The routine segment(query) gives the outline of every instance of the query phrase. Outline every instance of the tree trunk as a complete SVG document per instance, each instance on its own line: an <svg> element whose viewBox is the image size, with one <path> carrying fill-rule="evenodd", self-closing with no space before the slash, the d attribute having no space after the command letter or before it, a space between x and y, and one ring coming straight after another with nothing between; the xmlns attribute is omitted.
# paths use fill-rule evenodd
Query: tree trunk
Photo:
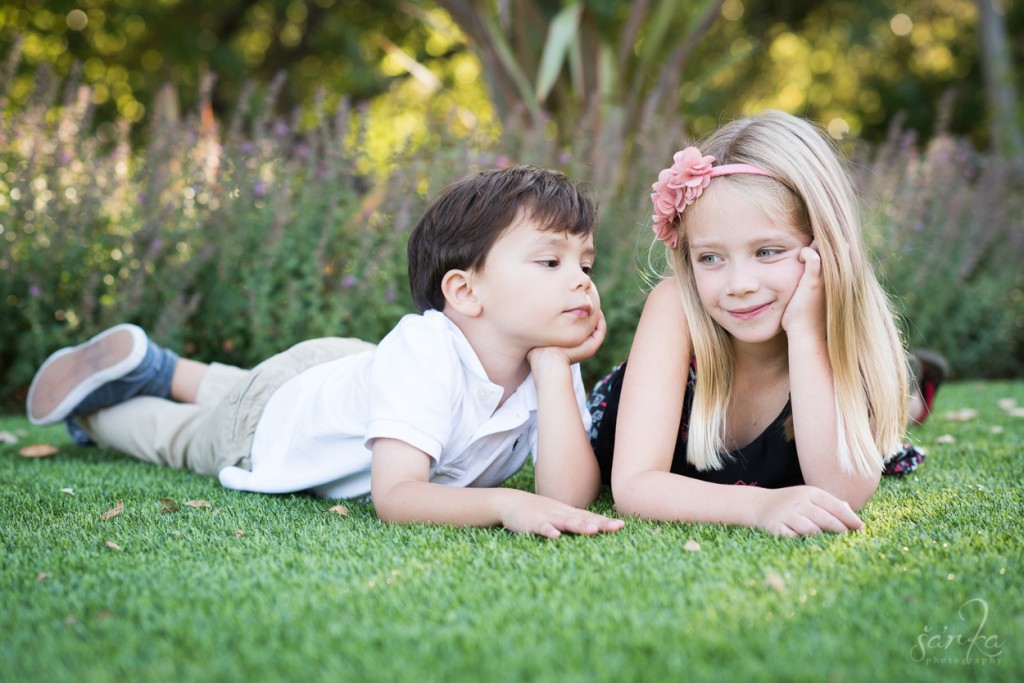
<svg viewBox="0 0 1024 683"><path fill-rule="evenodd" d="M1019 118L1019 105L1006 28L1005 15L994 5L1002 0L977 0L979 12L979 34L981 46L981 58L985 85L992 150L1003 158L1020 161L1024 158L1024 135Z"/></svg>

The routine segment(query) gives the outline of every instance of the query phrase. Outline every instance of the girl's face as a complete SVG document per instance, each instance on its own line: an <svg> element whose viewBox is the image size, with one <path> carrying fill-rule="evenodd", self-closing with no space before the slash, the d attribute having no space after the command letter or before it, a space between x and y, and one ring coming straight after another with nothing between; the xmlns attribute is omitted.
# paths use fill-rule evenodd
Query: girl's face
<svg viewBox="0 0 1024 683"><path fill-rule="evenodd" d="M761 344L775 340L782 334L782 317L804 271L804 265L798 258L800 250L811 243L811 238L790 224L777 222L749 197L749 191L740 188L716 178L690 210L698 209L688 222L687 233L692 270L701 302L712 318L731 335L736 343Z"/></svg>

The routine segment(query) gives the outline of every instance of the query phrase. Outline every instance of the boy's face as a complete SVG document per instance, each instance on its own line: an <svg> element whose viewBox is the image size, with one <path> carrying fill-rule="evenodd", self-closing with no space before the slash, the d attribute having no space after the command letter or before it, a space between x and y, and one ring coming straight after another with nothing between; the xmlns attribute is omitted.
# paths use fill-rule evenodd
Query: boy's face
<svg viewBox="0 0 1024 683"><path fill-rule="evenodd" d="M595 256L593 237L539 229L534 219L520 217L492 247L481 270L472 272L472 288L482 305L482 318L503 338L525 352L535 347L554 346L571 348L579 345L593 333L599 317L600 305L598 293L590 278Z"/></svg>

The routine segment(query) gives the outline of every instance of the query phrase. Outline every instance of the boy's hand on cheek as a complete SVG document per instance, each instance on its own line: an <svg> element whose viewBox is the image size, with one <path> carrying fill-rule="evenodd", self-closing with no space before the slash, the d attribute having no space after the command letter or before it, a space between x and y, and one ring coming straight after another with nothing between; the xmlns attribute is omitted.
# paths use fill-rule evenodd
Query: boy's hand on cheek
<svg viewBox="0 0 1024 683"><path fill-rule="evenodd" d="M536 347L530 350L527 355L527 361L535 373L539 365L549 359L555 359L570 365L581 362L593 356L599 349L605 338L607 330L606 322L602 311L598 307L594 314L597 318L595 327L588 337L575 347L558 347L554 346L542 347Z"/></svg>

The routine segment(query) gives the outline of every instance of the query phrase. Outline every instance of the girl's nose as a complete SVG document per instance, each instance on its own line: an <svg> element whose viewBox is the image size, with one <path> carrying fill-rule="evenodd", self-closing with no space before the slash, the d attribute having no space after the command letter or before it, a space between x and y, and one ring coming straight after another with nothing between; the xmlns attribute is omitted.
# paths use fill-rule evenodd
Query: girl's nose
<svg viewBox="0 0 1024 683"><path fill-rule="evenodd" d="M730 269L728 284L728 294L736 296L748 294L759 289L759 281L755 274L751 269L740 266L735 266Z"/></svg>

